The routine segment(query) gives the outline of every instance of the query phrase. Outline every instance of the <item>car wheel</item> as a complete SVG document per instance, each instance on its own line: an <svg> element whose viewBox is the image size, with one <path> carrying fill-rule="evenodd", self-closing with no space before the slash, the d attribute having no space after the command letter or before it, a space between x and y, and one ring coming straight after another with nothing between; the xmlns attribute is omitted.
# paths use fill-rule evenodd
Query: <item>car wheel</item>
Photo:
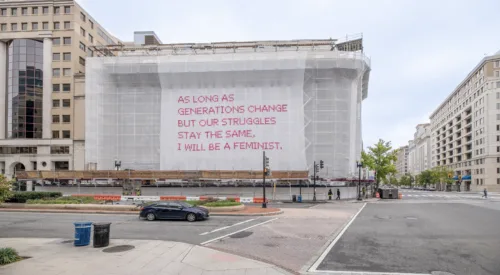
<svg viewBox="0 0 500 275"><path fill-rule="evenodd" d="M196 215L192 213L189 213L186 217L186 218L189 222L193 222L196 221Z"/></svg>
<svg viewBox="0 0 500 275"><path fill-rule="evenodd" d="M149 221L152 221L156 219L156 217L154 213L149 213L146 215L146 219Z"/></svg>

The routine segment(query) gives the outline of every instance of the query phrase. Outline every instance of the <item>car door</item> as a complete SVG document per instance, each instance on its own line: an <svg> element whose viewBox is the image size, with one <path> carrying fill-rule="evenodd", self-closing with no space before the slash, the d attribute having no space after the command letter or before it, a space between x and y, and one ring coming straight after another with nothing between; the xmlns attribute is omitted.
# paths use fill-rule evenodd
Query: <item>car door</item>
<svg viewBox="0 0 500 275"><path fill-rule="evenodd" d="M183 208L181 204L172 202L171 204L170 202L168 206L169 210L169 215L170 215L172 219L184 219L186 213L182 210Z"/></svg>
<svg viewBox="0 0 500 275"><path fill-rule="evenodd" d="M156 205L155 210L155 212L158 218L163 219L169 219L170 217L170 210L168 204L169 203L162 203L164 204L160 204Z"/></svg>

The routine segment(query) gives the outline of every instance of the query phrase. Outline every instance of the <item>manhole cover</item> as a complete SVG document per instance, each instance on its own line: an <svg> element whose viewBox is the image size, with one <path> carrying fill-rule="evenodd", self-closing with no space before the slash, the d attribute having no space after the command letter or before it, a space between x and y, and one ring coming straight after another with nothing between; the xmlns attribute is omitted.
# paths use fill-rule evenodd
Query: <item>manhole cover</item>
<svg viewBox="0 0 500 275"><path fill-rule="evenodd" d="M230 238L244 238L249 236L254 233L253 232L247 231L244 231L237 233L230 236Z"/></svg>
<svg viewBox="0 0 500 275"><path fill-rule="evenodd" d="M134 246L130 245L117 245L119 246L110 247L102 250L102 252L111 253L122 252L130 250L135 248Z"/></svg>

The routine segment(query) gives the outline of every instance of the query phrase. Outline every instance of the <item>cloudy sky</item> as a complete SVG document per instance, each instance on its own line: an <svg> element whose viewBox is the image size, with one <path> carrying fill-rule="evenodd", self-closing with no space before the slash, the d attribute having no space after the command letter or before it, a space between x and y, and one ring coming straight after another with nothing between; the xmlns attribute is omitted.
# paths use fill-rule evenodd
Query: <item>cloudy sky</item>
<svg viewBox="0 0 500 275"><path fill-rule="evenodd" d="M254 0L250 1L222 0L77 0L96 20L115 36L124 41L133 41L133 31L154 30L164 43L251 40L306 39L341 38L348 34L363 33L365 52L373 61L368 96L363 105L363 137L365 146L375 143L379 138L392 141L394 146L406 145L408 140L412 139L416 124L429 121L429 116L446 97L485 55L490 55L500 50L500 1L496 0L342 0Z"/></svg>

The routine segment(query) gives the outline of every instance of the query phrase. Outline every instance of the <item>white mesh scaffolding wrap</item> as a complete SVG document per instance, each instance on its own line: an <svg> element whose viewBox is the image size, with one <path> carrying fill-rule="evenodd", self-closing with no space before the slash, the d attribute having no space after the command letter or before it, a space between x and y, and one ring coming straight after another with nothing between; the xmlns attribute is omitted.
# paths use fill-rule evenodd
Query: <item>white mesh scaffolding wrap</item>
<svg viewBox="0 0 500 275"><path fill-rule="evenodd" d="M355 161L359 159L361 147L361 102L364 97L368 78L369 64L361 53L313 50L298 50L294 51L217 53L200 55L163 55L153 56L135 53L131 56L87 58L86 83L86 162L99 170L113 169L115 159L121 160L123 169L152 170L262 170L262 149L246 150L208 150L209 143L218 142L223 146L226 142L232 146L237 142L279 142L280 149L265 150L271 161L271 168L275 170L312 170L313 161L324 160L325 166L320 175L332 178L353 176ZM179 108L192 107L243 106L248 111L249 106L274 105L287 104L287 112L210 114L206 115L184 116L179 113ZM202 127L180 128L178 120L196 119L197 123L204 119L239 119L250 118L262 121L273 116L275 123L271 125L241 125L228 127L218 124L210 128ZM210 139L202 137L205 130L252 130L253 137ZM196 98L218 94L219 102L196 104L179 103L179 97ZM193 140L179 140L178 131L200 133L201 137ZM184 145L192 142L203 146L204 151L185 151ZM234 102L220 102L222 95L234 95ZM183 143L180 151L178 143Z"/></svg>

